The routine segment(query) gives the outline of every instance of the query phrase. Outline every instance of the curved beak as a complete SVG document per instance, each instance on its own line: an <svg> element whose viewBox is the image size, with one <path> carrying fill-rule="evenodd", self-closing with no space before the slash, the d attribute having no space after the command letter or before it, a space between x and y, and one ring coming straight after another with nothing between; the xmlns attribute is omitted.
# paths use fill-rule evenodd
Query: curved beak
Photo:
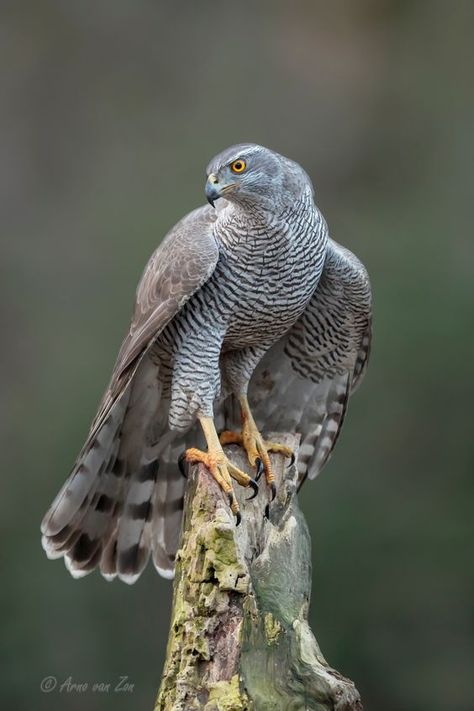
<svg viewBox="0 0 474 711"><path fill-rule="evenodd" d="M214 173L210 173L208 177L205 188L206 198L213 208L214 207L214 203L221 195L219 182L217 177Z"/></svg>
<svg viewBox="0 0 474 711"><path fill-rule="evenodd" d="M227 197L228 194L237 190L238 188L238 183L232 182L222 184L215 173L210 173L207 180L205 188L205 193L208 201L214 208L214 202L221 197Z"/></svg>

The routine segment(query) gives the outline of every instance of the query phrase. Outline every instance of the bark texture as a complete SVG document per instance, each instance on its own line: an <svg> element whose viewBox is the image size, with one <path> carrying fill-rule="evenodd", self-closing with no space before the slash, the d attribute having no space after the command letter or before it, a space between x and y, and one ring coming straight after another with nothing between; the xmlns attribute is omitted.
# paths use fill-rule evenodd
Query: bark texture
<svg viewBox="0 0 474 711"><path fill-rule="evenodd" d="M244 516L241 525L236 527L225 498L213 479L201 464L192 468L186 498L181 549L178 553L171 624L165 665L155 711L304 711L361 711L362 705L355 685L328 665L308 624L308 614L311 586L311 543L306 523L298 505L296 490L296 467L286 468L286 460L277 454L272 457L277 483L277 496L270 509L270 520L263 518L269 490L261 479L259 495L252 501L246 501L249 491L234 487ZM229 446L226 451L231 460L242 469L249 469L241 447ZM297 437L290 435L270 435L269 439L297 448Z"/></svg>

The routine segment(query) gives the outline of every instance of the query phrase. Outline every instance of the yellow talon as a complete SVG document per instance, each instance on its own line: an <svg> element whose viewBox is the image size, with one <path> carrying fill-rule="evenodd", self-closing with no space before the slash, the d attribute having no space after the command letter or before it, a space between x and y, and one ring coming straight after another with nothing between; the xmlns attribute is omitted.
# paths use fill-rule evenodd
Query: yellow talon
<svg viewBox="0 0 474 711"><path fill-rule="evenodd" d="M232 479L242 486L253 488L253 494L250 498L254 498L258 492L258 485L249 475L239 469L229 461L223 451L216 432L212 418L207 417L200 420L208 446L207 452L194 448L187 449L185 455L186 461L193 463L200 462L204 464L220 487L227 496L231 509L237 519L236 523L239 524L241 520L241 516L238 502L235 496L232 483Z"/></svg>
<svg viewBox="0 0 474 711"><path fill-rule="evenodd" d="M246 396L240 396L239 401L241 406L242 428L242 432L239 433L227 430L221 433L219 440L222 445L235 444L239 444L243 446L247 453L248 459L251 465L256 467L257 471L256 476L257 482L264 471L266 481L271 489L273 500L276 492L274 481L274 476L270 459L269 453L277 453L291 459L292 464L294 461L294 454L291 448L281 444L267 441L263 439L257 427L251 412L248 401Z"/></svg>

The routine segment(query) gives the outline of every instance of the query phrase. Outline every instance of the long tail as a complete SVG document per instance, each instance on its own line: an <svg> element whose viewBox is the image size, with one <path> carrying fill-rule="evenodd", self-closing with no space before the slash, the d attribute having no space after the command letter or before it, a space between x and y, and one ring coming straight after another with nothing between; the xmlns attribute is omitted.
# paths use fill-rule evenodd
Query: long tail
<svg viewBox="0 0 474 711"><path fill-rule="evenodd" d="M98 567L107 580L117 577L128 583L134 583L143 570L151 553L158 572L166 578L174 575L174 560L179 540L185 483L177 465L179 443L173 443L174 436L167 430L167 409L162 401L157 368L146 356L131 381L114 404L104 422L92 434L83 449L70 476L53 502L42 523L43 546L49 558L64 557L66 566L74 577L82 577Z"/></svg>

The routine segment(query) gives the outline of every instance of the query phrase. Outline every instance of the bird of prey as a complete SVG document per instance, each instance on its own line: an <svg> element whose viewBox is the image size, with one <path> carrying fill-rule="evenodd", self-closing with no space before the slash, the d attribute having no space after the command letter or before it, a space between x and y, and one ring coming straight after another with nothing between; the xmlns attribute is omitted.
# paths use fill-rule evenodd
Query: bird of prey
<svg viewBox="0 0 474 711"><path fill-rule="evenodd" d="M301 481L317 475L329 457L340 430L349 398L365 372L371 340L371 291L367 272L358 258L329 238L326 222L314 202L313 184L300 165L273 151L254 144L238 144L217 155L208 165L205 192L210 205L197 208L176 224L150 258L138 287L133 318L86 442L71 473L42 522L43 546L50 558L62 557L74 577L81 577L98 566L105 578L134 583L151 556L160 575L172 577L178 544L186 480L179 474L178 459L184 450L187 462L203 462L224 492L238 523L241 518L232 483L258 490L256 479L264 473L266 496L274 496L274 482L269 451L291 458L289 448L264 440L258 425L268 431L300 431L301 445L297 464ZM223 444L238 442L246 449L252 476L236 468L224 455ZM225 416L229 400L241 409L242 432L231 431ZM228 429L217 435L216 421Z"/></svg>

